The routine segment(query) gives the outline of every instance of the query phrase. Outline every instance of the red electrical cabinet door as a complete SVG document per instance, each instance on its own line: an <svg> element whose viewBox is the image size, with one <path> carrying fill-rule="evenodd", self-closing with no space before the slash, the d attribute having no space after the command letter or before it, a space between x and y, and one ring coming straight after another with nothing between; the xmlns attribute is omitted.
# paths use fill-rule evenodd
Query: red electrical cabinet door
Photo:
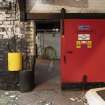
<svg viewBox="0 0 105 105"><path fill-rule="evenodd" d="M78 83L83 82L85 76L87 82L105 82L105 20L103 19L65 19L64 22L64 35L62 36L62 40L61 45L62 43L61 52L61 73L62 83Z"/></svg>

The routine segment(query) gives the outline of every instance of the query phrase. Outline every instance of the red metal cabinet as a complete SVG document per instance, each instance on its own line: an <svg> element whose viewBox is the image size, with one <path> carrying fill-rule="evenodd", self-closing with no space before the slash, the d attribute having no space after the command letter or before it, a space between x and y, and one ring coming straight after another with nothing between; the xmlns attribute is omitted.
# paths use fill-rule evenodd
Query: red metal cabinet
<svg viewBox="0 0 105 105"><path fill-rule="evenodd" d="M86 78L86 81L89 82L105 82L105 19L64 19L64 35L62 35L61 42L61 75L62 83L79 83L84 81L84 78Z"/></svg>

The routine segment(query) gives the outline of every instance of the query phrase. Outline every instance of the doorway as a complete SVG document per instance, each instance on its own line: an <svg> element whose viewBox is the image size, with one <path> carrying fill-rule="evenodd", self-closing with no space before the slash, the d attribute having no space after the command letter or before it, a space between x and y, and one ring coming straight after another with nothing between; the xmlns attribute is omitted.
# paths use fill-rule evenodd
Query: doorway
<svg viewBox="0 0 105 105"><path fill-rule="evenodd" d="M35 81L37 85L45 83L45 82L50 80L54 78L58 78L59 76L59 68L60 52L60 24L59 22L39 21L41 22L36 22L36 27L37 31L36 40L37 52L36 50L37 54L37 57L35 71Z"/></svg>

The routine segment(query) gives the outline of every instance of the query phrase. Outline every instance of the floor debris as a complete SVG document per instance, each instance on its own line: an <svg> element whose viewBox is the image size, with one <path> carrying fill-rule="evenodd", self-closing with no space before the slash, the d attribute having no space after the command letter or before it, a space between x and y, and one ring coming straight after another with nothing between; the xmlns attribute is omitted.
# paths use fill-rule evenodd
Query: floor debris
<svg viewBox="0 0 105 105"><path fill-rule="evenodd" d="M70 90L64 91L61 90L60 79L58 73L55 72L58 72L59 68L58 69L59 62L51 63L50 61L48 64L44 64L42 67L42 64L40 65L37 64L38 67L36 69L36 79L38 83L37 87L31 92L25 93L21 93L18 91L6 91L0 90L0 105L87 105L86 99L84 98L85 94L84 92L80 90L81 91L74 91ZM51 69L49 73L48 68L50 68ZM50 67L49 65L50 63Z"/></svg>
<svg viewBox="0 0 105 105"><path fill-rule="evenodd" d="M42 101L41 101L37 104L40 105L53 105L52 102Z"/></svg>
<svg viewBox="0 0 105 105"><path fill-rule="evenodd" d="M72 97L68 99L71 101L80 103L81 102L85 104L86 105L87 105L87 99L86 101L85 97Z"/></svg>
<svg viewBox="0 0 105 105"><path fill-rule="evenodd" d="M86 100L83 94L82 95L82 91L80 92L81 94L76 93L78 92L72 91L74 92L70 91L67 91L67 93L63 92L63 91L55 93L53 90L43 90L40 88L35 89L33 92L25 93L21 93L17 91L1 91L0 89L0 105L88 105Z"/></svg>
<svg viewBox="0 0 105 105"><path fill-rule="evenodd" d="M70 98L71 101L76 101L75 98Z"/></svg>

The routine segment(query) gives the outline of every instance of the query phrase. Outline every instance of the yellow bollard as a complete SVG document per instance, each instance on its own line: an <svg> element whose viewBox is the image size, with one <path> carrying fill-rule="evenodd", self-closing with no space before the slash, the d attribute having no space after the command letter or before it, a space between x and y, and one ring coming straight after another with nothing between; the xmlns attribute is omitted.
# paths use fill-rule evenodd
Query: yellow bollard
<svg viewBox="0 0 105 105"><path fill-rule="evenodd" d="M18 71L22 70L22 53L18 52L9 52L8 55L8 71Z"/></svg>

